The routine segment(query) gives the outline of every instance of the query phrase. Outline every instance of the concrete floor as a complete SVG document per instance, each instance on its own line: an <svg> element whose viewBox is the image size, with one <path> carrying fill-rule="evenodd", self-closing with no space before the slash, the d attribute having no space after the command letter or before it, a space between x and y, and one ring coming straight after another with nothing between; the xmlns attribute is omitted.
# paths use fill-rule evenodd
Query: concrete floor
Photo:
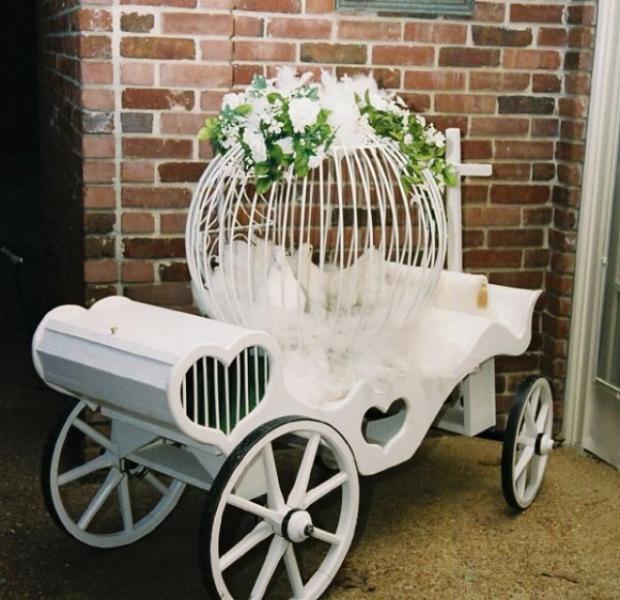
<svg viewBox="0 0 620 600"><path fill-rule="evenodd" d="M327 597L331 600L360 598L379 599L470 599L511 598L520 599L561 598L615 600L620 599L620 474L610 467L564 448L551 458L546 481L536 504L522 515L514 515L503 503L499 480L500 445L491 441L444 436L429 438L410 462L372 479L373 499L365 534L344 565ZM44 442L64 402L40 383L29 366L28 341L20 337L5 340L0 348L0 469L0 599L151 599L205 598L197 556L199 522L205 495L194 490L186 494L173 514L155 533L131 547L101 552L81 545L57 530L44 509L39 487L39 463Z"/></svg>

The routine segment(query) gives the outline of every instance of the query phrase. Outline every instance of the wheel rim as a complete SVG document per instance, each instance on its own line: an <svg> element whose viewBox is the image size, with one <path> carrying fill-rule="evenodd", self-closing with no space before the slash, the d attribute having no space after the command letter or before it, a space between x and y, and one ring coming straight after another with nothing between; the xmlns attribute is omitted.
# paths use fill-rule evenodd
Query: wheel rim
<svg viewBox="0 0 620 600"><path fill-rule="evenodd" d="M237 563L261 545L265 551L258 558L259 567L249 597L258 600L265 596L279 567L293 597L307 600L318 598L330 584L346 555L354 535L359 503L359 484L355 460L346 442L330 426L314 421L296 421L279 426L254 444L235 467L223 488L213 518L209 543L210 568L217 591L222 598L233 598L228 583ZM301 459L288 491L281 484L281 468L277 464L274 446L284 437L305 440L304 448L300 447ZM222 520L226 508L232 506L252 516L256 523L249 532L225 551L221 549ZM336 493L340 496L340 503L336 527L327 530L316 525L314 508L324 500L328 503ZM253 468L263 472L266 485L266 501L263 505L238 494L253 476L247 474ZM305 546L310 540L324 546L325 552L313 573L302 573L300 566ZM323 453L327 448L333 455L338 470L327 475L325 480L315 485L311 480L319 459L319 447Z"/></svg>
<svg viewBox="0 0 620 600"><path fill-rule="evenodd" d="M530 505L535 498L542 483L548 458L548 451L540 451L541 440L544 447L548 447L552 439L553 411L552 393L548 381L542 377L535 380L527 392L519 417L512 452L512 485L514 497L519 505L524 508Z"/></svg>
<svg viewBox="0 0 620 600"><path fill-rule="evenodd" d="M168 515L176 505L184 490L186 484L174 479L167 481L152 471L138 466L119 454L118 447L109 436L89 424L88 413L100 414L90 410L86 403L80 401L71 412L60 431L55 443L50 463L49 482L51 499L58 518L67 531L78 540L89 545L102 548L112 548L132 543L153 531ZM91 454L96 456L84 462L81 457L67 469L62 463L67 462L62 452L67 450L67 439L73 432L79 432L88 440ZM108 420L107 428L112 429L115 423ZM101 423L106 426L105 421L99 416ZM139 485L137 479L144 483Z"/></svg>

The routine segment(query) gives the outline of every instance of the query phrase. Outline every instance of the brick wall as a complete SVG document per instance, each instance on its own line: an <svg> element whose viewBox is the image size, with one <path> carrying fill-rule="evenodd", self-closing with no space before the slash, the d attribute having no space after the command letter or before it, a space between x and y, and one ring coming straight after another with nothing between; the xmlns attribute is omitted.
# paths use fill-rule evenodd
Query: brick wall
<svg viewBox="0 0 620 600"><path fill-rule="evenodd" d="M594 1L585 0L478 2L472 19L425 19L396 15L334 12L334 0L85 0L60 21L76 32L69 77L73 83L62 90L83 110L77 151L82 157L86 302L118 292L139 300L188 309L192 308L184 256L183 227L192 189L210 156L209 146L197 142L195 134L204 117L218 109L223 93L250 82L255 73L273 75L277 64L295 64L318 73L322 67L340 74L372 71L383 86L400 92L412 109L431 114L438 127L460 127L465 139L463 150L465 160L493 162L493 179L468 181L464 189L465 265L468 270L488 273L492 282L527 287L545 287L546 293L537 313L532 349L523 357L498 359L499 412L505 411L512 391L524 373L541 368L553 378L560 393L565 370L577 217L593 39Z"/></svg>

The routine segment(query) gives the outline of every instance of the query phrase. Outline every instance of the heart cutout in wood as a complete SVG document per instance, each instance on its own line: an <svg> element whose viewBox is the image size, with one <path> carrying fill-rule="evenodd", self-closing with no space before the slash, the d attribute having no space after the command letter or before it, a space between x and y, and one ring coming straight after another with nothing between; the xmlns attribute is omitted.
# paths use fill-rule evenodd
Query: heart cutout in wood
<svg viewBox="0 0 620 600"><path fill-rule="evenodd" d="M238 423L257 407L264 397L270 377L269 353L260 346L251 346L241 351L229 364L225 364L216 357L208 356L199 358L188 370L181 385L181 402L187 417L196 424L208 428L217 429L228 435Z"/></svg>
<svg viewBox="0 0 620 600"><path fill-rule="evenodd" d="M384 411L376 407L371 407L365 414L362 423L362 434L367 443L384 447L400 432L405 422L408 408L404 398L398 398L392 402L386 411Z"/></svg>

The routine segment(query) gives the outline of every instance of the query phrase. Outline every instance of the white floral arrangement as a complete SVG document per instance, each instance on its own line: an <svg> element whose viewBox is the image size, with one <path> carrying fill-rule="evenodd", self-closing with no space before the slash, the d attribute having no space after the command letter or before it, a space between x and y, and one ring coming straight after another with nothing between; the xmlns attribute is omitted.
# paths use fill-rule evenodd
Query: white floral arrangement
<svg viewBox="0 0 620 600"><path fill-rule="evenodd" d="M222 154L239 145L243 151L243 166L248 172L253 170L257 193L265 193L272 184L282 178L292 165L297 177L305 177L311 169L318 167L327 155L337 147L353 147L369 144L378 137L395 144L408 161L401 178L405 189L422 182L421 171L428 168L439 185L453 185L456 181L455 171L445 160L445 136L422 116L412 114L400 97L379 88L375 80L369 76L335 78L324 71L320 83L311 82L312 74L307 72L299 78L291 68L281 68L276 78L268 80L258 75L244 92L225 94L219 115L207 119L197 135L201 141L210 140L216 153Z"/></svg>

